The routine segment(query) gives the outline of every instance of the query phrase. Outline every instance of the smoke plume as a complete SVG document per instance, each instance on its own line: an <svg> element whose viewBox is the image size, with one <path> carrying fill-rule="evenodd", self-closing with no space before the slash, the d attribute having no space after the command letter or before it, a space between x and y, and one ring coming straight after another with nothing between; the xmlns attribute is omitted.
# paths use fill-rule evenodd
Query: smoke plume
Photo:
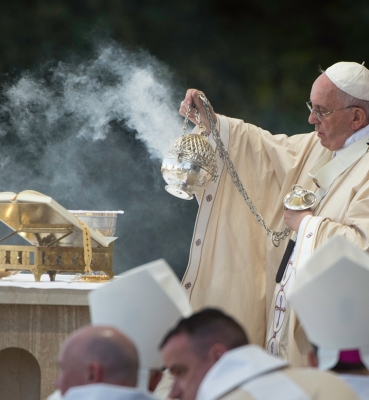
<svg viewBox="0 0 369 400"><path fill-rule="evenodd" d="M114 270L119 272L163 256L181 274L185 267L196 205L173 198L164 191L164 184L160 172L160 161L170 145L181 133L183 121L178 114L178 107L185 91L175 86L175 79L167 67L144 51L130 51L110 41L97 47L93 56L86 61L57 62L50 61L36 70L23 73L17 80L5 86L2 93L0 105L0 164L1 178L0 191L12 191L17 192L28 189L37 190L52 197L67 209L122 210L126 213L118 218Z"/></svg>

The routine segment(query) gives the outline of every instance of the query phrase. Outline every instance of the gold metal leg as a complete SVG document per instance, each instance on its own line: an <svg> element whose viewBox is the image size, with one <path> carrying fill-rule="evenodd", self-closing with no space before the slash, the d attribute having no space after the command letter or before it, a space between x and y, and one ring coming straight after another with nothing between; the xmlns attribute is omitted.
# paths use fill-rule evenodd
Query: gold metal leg
<svg viewBox="0 0 369 400"><path fill-rule="evenodd" d="M57 271L53 271L49 270L47 272L50 278L50 281L55 281L55 279Z"/></svg>
<svg viewBox="0 0 369 400"><path fill-rule="evenodd" d="M114 271L110 270L112 271L109 271L105 272L110 278L111 279L115 276Z"/></svg>
<svg viewBox="0 0 369 400"><path fill-rule="evenodd" d="M38 268L35 268L31 271L33 274L36 282L40 282L41 277L43 273L43 271L42 270Z"/></svg>

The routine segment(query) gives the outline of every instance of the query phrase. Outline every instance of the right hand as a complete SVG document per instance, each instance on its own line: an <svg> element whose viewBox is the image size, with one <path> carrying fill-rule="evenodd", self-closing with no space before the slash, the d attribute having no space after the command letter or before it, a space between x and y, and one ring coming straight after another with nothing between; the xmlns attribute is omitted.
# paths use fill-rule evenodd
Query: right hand
<svg viewBox="0 0 369 400"><path fill-rule="evenodd" d="M179 111L180 114L185 117L188 109L189 105L195 104L198 109L200 113L201 120L206 128L207 132L210 132L209 122L206 116L205 109L202 101L199 97L199 95L204 93L196 89L188 89L186 93L185 99L181 103ZM195 116L194 109L191 109L191 113L189 115L189 120L197 126L197 122ZM214 121L216 121L216 115L212 109L211 114Z"/></svg>

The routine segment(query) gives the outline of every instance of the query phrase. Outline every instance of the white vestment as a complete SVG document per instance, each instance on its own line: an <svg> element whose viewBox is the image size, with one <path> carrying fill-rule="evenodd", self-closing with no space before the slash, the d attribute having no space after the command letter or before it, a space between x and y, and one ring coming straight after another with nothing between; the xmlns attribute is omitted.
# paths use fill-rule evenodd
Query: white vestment
<svg viewBox="0 0 369 400"><path fill-rule="evenodd" d="M149 393L140 389L134 388L130 388L121 386L106 384L93 384L74 387L70 388L64 395L62 399L67 400L133 400L156 400L157 398L153 396Z"/></svg>
<svg viewBox="0 0 369 400"><path fill-rule="evenodd" d="M360 400L368 400L369 398L369 376L362 375L346 374L339 374L338 376L352 388L355 392L356 393Z"/></svg>
<svg viewBox="0 0 369 400"><path fill-rule="evenodd" d="M337 377L330 373L309 369L295 369L287 368L286 362L278 358L271 356L258 346L248 345L226 352L220 359L209 371L200 385L197 395L196 400L238 399L247 400L267 400L271 399L292 400L333 399L339 400L358 399L353 391Z"/></svg>
<svg viewBox="0 0 369 400"><path fill-rule="evenodd" d="M283 199L295 183L314 192L318 189L309 174L323 157L327 164L334 163L343 169L323 194L309 225L314 222L314 236L310 244L311 252L331 236L339 234L366 251L369 247L369 156L365 139L362 144L364 150L359 158L345 169L340 165L345 163L345 156L338 152L332 161L332 153L322 146L316 132L288 137L284 135L272 135L268 132L239 120L218 116L218 129L240 178L254 205L270 229L282 232L285 227L283 215ZM233 316L243 325L253 343L265 346L267 321L273 301L273 295L276 284L275 277L287 243L283 241L279 247L274 246L264 230L255 219L239 193L217 152L219 178L199 198L199 210L192 243L189 264L182 283L195 310L205 306L219 307ZM306 365L306 356L309 346L301 327L291 311L289 317L293 324L287 324L280 342L284 351L281 355L286 357L293 366Z"/></svg>

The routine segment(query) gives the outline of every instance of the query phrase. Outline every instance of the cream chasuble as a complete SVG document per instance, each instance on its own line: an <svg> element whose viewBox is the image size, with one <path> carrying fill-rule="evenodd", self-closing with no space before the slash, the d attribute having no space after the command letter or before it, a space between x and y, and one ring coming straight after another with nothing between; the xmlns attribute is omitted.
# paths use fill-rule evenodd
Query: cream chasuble
<svg viewBox="0 0 369 400"><path fill-rule="evenodd" d="M226 352L205 376L198 390L196 400L241 399L268 400L272 399L295 400L330 399L356 399L354 392L337 377L332 374L312 369L291 369L283 360L269 355L260 347L252 345L246 345Z"/></svg>
<svg viewBox="0 0 369 400"><path fill-rule="evenodd" d="M275 277L287 243L285 240L277 249L273 245L246 205L218 156L219 179L207 189L199 199L199 210L192 242L189 264L182 283L195 310L205 306L219 307L236 318L244 327L253 343L264 346L266 339L266 326L275 287ZM289 137L285 135L272 135L268 132L239 120L218 116L218 129L241 180L253 203L271 229L280 231L285 228L283 217L283 198L290 191L293 184L298 184L304 188L315 191L316 186L308 174L324 154L331 158L330 152L320 145L320 141L315 132ZM366 251L369 247L369 157L366 152L362 157L341 173L332 184L315 211L315 216L321 216L311 249L316 248L328 238L336 234L342 235ZM295 345L297 353L304 352L306 343L302 330L295 326L291 333L297 341ZM295 365L304 364L303 360L299 354ZM335 158L344 162L340 151Z"/></svg>
<svg viewBox="0 0 369 400"><path fill-rule="evenodd" d="M319 230L319 226L324 218L319 216L306 216L300 226L295 247L286 267L282 280L275 287L273 302L274 310L272 309L270 314L266 344L267 349L270 354L284 358L294 365L308 365L307 357L310 345L288 301L288 291L293 285L295 278L315 249L315 241ZM309 174L317 186L316 197L316 202L312 208L315 214L317 215L321 204L329 193L330 189L339 176L361 159L366 153L368 147L366 143L369 139L365 137L342 150L332 159L330 151L326 154L314 165Z"/></svg>
<svg viewBox="0 0 369 400"><path fill-rule="evenodd" d="M325 400L329 399L340 400L360 400L356 393L345 383L332 373L320 371L314 369L300 368L287 368L281 371L269 374L247 384L241 386L221 397L218 399L227 400L304 400L308 399L313 400Z"/></svg>

